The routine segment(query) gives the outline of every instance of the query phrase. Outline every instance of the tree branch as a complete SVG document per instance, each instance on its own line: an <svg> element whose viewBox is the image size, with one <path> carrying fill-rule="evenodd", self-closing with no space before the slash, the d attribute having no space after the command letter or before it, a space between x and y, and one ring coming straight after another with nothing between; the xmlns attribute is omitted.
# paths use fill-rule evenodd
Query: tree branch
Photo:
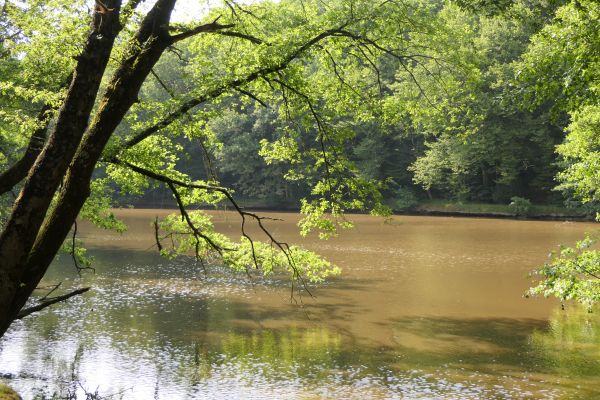
<svg viewBox="0 0 600 400"><path fill-rule="evenodd" d="M220 17L210 23L204 24L175 35L171 35L170 39L172 44L185 39L196 35L201 33L210 32L214 32L229 28L236 26L233 24L220 24L217 22Z"/></svg>
<svg viewBox="0 0 600 400"><path fill-rule="evenodd" d="M21 310L15 319L21 319L31 314L42 310L52 305L66 300L74 296L82 294L90 290L90 286L85 288L82 288L61 296L58 296L43 302L35 306L24 309Z"/></svg>
<svg viewBox="0 0 600 400"><path fill-rule="evenodd" d="M219 31L221 30L217 31L211 32L217 34L224 36L227 36L241 38L249 41L255 44L261 44L265 43L264 41L251 35L235 31Z"/></svg>
<svg viewBox="0 0 600 400"><path fill-rule="evenodd" d="M51 105L45 104L39 112L37 118L38 122L42 123L42 126L35 130L31 136L27 147L22 157L0 175L0 195L9 191L26 177L31 167L40 153L46 141L47 131L50 121L48 114L52 109Z"/></svg>
<svg viewBox="0 0 600 400"><path fill-rule="evenodd" d="M258 216L257 214L243 210L236 201L228 190L222 187L209 185L189 183L178 180L146 169L116 158L104 161L120 165L125 166L140 174L167 184L173 193L177 201L182 216L186 221L192 230L196 230L185 209L176 189L176 186L211 191L216 191L222 193L228 200L242 219L241 228L243 236L250 241L253 259L256 268L259 267L252 238L245 231L246 216L256 221L261 231L269 238L270 242L274 245L284 254L293 273L295 278L299 280L306 291L312 296L300 272L296 266L289 244L285 242L278 241L267 228L263 224L263 220L274 220L271 218ZM209 244L221 254L218 246L212 245L209 241ZM200 234L199 236L206 240L205 236Z"/></svg>
<svg viewBox="0 0 600 400"><path fill-rule="evenodd" d="M187 224L192 231L196 239L196 257L199 258L199 238L201 238L207 242L211 247L221 255L223 255L223 250L229 250L223 248L214 242L211 238L204 234L196 227L188 213L185 207L177 189L174 183L170 181L166 181L167 185L172 192L175 199L179 208L183 220L185 220Z"/></svg>
<svg viewBox="0 0 600 400"><path fill-rule="evenodd" d="M170 89L158 75L154 70L153 68L149 70L152 75L157 81L162 88L168 93L171 98L174 98L175 96L174 92Z"/></svg>
<svg viewBox="0 0 600 400"><path fill-rule="evenodd" d="M185 102L176 110L169 114L160 121L140 132L133 137L124 144L124 148L129 148L134 146L160 130L170 125L183 115L187 113L195 107L207 101L217 98L227 91L241 87L246 84L253 82L257 79L282 70L312 46L326 38L339 35L348 24L344 24L338 28L327 30L317 35L300 46L282 61L274 66L263 68L249 74L242 78L236 78L212 90L205 94Z"/></svg>
<svg viewBox="0 0 600 400"><path fill-rule="evenodd" d="M249 91L240 88L236 88L235 90L249 97L257 102L262 106L266 108L268 108L268 105L263 101L259 99L259 98Z"/></svg>

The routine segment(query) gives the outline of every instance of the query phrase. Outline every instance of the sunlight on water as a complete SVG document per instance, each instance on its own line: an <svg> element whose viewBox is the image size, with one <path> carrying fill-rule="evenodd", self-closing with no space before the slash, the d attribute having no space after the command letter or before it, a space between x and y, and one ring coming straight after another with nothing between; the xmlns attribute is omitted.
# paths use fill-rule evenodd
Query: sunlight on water
<svg viewBox="0 0 600 400"><path fill-rule="evenodd" d="M291 302L289 282L283 277L258 278L213 267L207 273L190 258L167 261L152 252L152 232L146 232L152 212L126 211L131 230L124 238L82 227L98 272L78 278L67 256L58 259L44 280L45 287L61 281L70 288L90 284L95 288L85 295L16 323L0 344L0 374L27 399L61 397L76 391L82 399L86 392L128 399L480 399L496 398L583 399L600 397L600 317L569 308L562 312L553 301L522 299L522 293L529 284L525 273L544 261L548 249L561 242L569 242L594 226L587 224L435 218L398 218L403 223L387 224L371 217L357 216L357 229L327 243L298 238L295 233L296 214L282 214L288 221L273 227L286 240L301 240L305 246L319 251L344 268L344 275L314 289L315 299L299 293ZM236 236L238 226L232 214L216 214L222 228Z"/></svg>

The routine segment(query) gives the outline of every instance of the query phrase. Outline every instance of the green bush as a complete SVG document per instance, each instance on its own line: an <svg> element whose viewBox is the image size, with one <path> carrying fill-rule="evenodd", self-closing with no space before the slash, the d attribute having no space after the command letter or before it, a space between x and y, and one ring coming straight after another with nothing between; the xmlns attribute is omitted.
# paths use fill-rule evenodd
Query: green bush
<svg viewBox="0 0 600 400"><path fill-rule="evenodd" d="M511 197L511 202L509 205L510 209L518 216L526 216L530 214L532 207L530 200L517 196Z"/></svg>

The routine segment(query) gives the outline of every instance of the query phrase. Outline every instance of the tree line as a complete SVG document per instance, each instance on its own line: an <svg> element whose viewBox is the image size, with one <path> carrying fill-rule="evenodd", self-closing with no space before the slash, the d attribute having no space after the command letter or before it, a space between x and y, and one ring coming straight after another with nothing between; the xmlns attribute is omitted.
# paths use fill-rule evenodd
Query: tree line
<svg viewBox="0 0 600 400"><path fill-rule="evenodd" d="M410 38L413 45L424 51L408 67L399 59L382 55L376 59L368 54L359 54L362 58L351 64L325 52L320 61L306 60L307 79L316 85L325 84L324 74L337 78L335 85L359 88L360 73L376 64L375 76L367 77L360 84L370 87L354 99L377 109L368 111L369 117L356 116L356 109L352 108L336 115L330 123L350 131L342 150L363 177L380 183L385 203L395 210L409 209L425 199L507 204L516 196L538 203L577 206L581 203L566 186L558 186L557 175L565 164L555 147L563 142L569 118L565 110L555 106L553 100L531 104L530 97L532 77L524 76L525 62L532 41L566 2L528 1L506 3L502 5L470 2L454 3L440 1L421 3L429 19L430 35ZM199 177L212 176L251 204L275 207L296 205L301 198L310 197L313 184L304 170L299 177L297 160L290 154L271 156L274 150L287 145L296 148L311 148L311 139L318 135L318 124L301 127L307 132L287 143L280 142L286 131L294 130L299 118L306 118L310 110L293 117L280 111L286 99L279 99L268 104L250 93L236 92L219 104L205 108L204 137L195 141L186 139L179 142L189 157L178 161L180 169ZM180 59L170 57L159 65L161 79L154 79L147 87L149 97L167 101L185 78L176 72ZM168 190L148 191L144 198L125 197L122 204L155 205L170 204ZM327 103L336 87L315 95L314 103ZM380 101L366 98L374 88Z"/></svg>

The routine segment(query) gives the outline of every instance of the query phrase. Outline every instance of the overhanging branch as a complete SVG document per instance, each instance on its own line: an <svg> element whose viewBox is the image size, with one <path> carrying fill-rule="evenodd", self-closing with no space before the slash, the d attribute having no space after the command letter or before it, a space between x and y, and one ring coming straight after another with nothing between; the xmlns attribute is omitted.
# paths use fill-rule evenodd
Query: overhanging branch
<svg viewBox="0 0 600 400"><path fill-rule="evenodd" d="M124 144L124 148L129 148L134 146L159 131L165 128L187 113L195 107L208 101L215 99L230 90L239 88L258 79L282 70L303 53L314 45L327 38L335 36L341 36L347 24L343 24L338 28L327 30L315 36L301 45L278 64L272 66L259 69L241 78L233 79L202 95L184 102L179 108L166 116L160 121L136 134Z"/></svg>
<svg viewBox="0 0 600 400"><path fill-rule="evenodd" d="M220 24L217 22L220 17L211 22L211 23L200 25L196 27L175 35L171 35L170 39L171 39L172 44L196 35L201 33L210 32L216 32L225 29L231 28L235 26L234 24Z"/></svg>
<svg viewBox="0 0 600 400"><path fill-rule="evenodd" d="M31 314L42 310L52 305L66 300L77 295L83 294L91 289L90 287L85 287L61 296L58 296L43 302L35 306L24 309L21 310L15 319L21 319Z"/></svg>
<svg viewBox="0 0 600 400"><path fill-rule="evenodd" d="M242 220L241 225L242 235L250 242L252 251L253 261L257 269L259 266L252 238L246 233L245 229L246 219L249 218L255 221L260 229L269 239L272 245L276 246L285 256L289 265L293 272L295 278L299 280L306 291L311 295L306 284L295 263L289 244L276 239L263 223L264 220L274 220L274 218L257 216L257 214L244 210L236 201L228 190L222 187L210 185L190 183L175 179L169 177L116 158L104 161L127 167L133 171L150 178L167 184L176 198L182 216L187 222L191 229L194 230L193 223L190 225L189 216L185 210L181 201L178 197L177 186L194 189L198 189L210 191L214 191L222 193L240 216ZM206 239L202 234L202 239Z"/></svg>

